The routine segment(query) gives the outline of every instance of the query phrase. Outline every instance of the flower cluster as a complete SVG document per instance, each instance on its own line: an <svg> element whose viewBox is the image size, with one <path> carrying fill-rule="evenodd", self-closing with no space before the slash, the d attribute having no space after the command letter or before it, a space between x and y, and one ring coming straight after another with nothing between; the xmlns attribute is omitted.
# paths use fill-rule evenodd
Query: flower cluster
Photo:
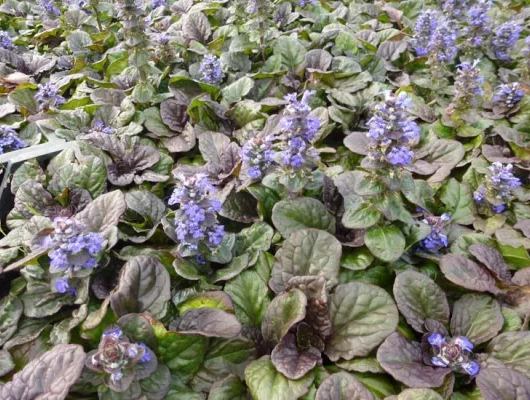
<svg viewBox="0 0 530 400"><path fill-rule="evenodd" d="M177 176L179 184L172 194L168 202L171 205L180 204L180 209L176 212L175 221L175 229L177 237L185 249L196 252L201 244L206 245L208 249L215 250L221 243L225 233L224 226L218 223L216 214L221 210L221 202L217 199L211 197L211 194L214 190L213 186L209 183L206 174L197 174L192 177Z"/></svg>
<svg viewBox="0 0 530 400"><path fill-rule="evenodd" d="M471 49L481 46L484 42L484 39L491 33L490 23L490 19L487 14L491 7L491 3L490 0L478 0L469 10L467 14L467 25L462 30L462 35L464 39L464 47Z"/></svg>
<svg viewBox="0 0 530 400"><path fill-rule="evenodd" d="M316 0L299 0L298 5L303 8L307 5L314 5L316 2Z"/></svg>
<svg viewBox="0 0 530 400"><path fill-rule="evenodd" d="M385 100L379 104L375 106L373 115L368 122L369 130L366 136L370 139L369 148L369 157L380 162L386 162L395 166L403 166L411 163L414 154L411 148L418 143L420 130L418 126L411 118L408 109L412 104L411 100L406 94L401 93L397 96L387 91Z"/></svg>
<svg viewBox="0 0 530 400"><path fill-rule="evenodd" d="M475 202L479 205L489 204L494 212L501 213L506 209L506 203L510 202L512 198L512 191L522 185L520 179L514 176L512 172L512 165L508 164L505 166L498 162L494 162L488 169L488 175L485 184L481 185L473 195Z"/></svg>
<svg viewBox="0 0 530 400"><path fill-rule="evenodd" d="M475 60L473 63L467 62L463 62L458 65L457 76L454 83L455 91L455 96L450 106L450 109L463 112L477 104L477 96L480 96L484 93L482 87L484 79L480 74L480 70L477 65L479 61Z"/></svg>
<svg viewBox="0 0 530 400"><path fill-rule="evenodd" d="M66 101L64 97L60 95L60 89L54 82L49 82L44 85L38 84L38 91L35 98L39 105L39 110L44 110L54 106L57 106L65 103Z"/></svg>
<svg viewBox="0 0 530 400"><path fill-rule="evenodd" d="M166 0L152 0L150 5L152 10L162 7L166 7L168 4Z"/></svg>
<svg viewBox="0 0 530 400"><path fill-rule="evenodd" d="M157 33L155 36L155 42L160 45L165 45L169 43L170 39L170 38L167 34L163 33Z"/></svg>
<svg viewBox="0 0 530 400"><path fill-rule="evenodd" d="M96 120L92 125L91 129L90 129L89 133L95 133L114 134L117 130L113 128L112 127L107 125L101 120Z"/></svg>
<svg viewBox="0 0 530 400"><path fill-rule="evenodd" d="M18 137L14 129L6 126L0 126L0 154L6 153L6 152L23 148L25 145L23 141Z"/></svg>
<svg viewBox="0 0 530 400"><path fill-rule="evenodd" d="M441 64L451 63L457 54L457 48L456 44L458 36L457 32L452 25L451 21L444 17L440 17L438 21L436 29L433 32L428 45L429 53L429 60L430 64L435 66Z"/></svg>
<svg viewBox="0 0 530 400"><path fill-rule="evenodd" d="M203 59L199 67L198 71L201 76L202 81L209 84L218 84L222 81L223 77L223 72L221 68L221 64L219 59L215 56L211 54L207 54Z"/></svg>
<svg viewBox="0 0 530 400"><path fill-rule="evenodd" d="M431 39L438 25L438 20L439 16L436 10L427 9L429 10L423 10L418 17L416 22L415 35L414 39L412 40L412 44L415 50L417 55L421 57L429 54L429 49Z"/></svg>
<svg viewBox="0 0 530 400"><path fill-rule="evenodd" d="M56 3L52 0L38 0L38 5L44 9L46 13L47 13L54 16L59 16L61 13L59 9L55 4Z"/></svg>
<svg viewBox="0 0 530 400"><path fill-rule="evenodd" d="M524 92L521 88L521 85L518 83L511 83L509 84L502 84L498 86L495 90L494 95L492 101L495 106L497 106L508 109L511 109L517 105L522 100L524 96Z"/></svg>
<svg viewBox="0 0 530 400"><path fill-rule="evenodd" d="M240 152L240 155L243 161L243 171L252 179L257 179L262 176L264 171L272 165L273 161L274 150L272 150L272 135L264 138L256 137L251 138L242 148Z"/></svg>
<svg viewBox="0 0 530 400"><path fill-rule="evenodd" d="M7 31L0 31L0 48L2 48L8 50L14 50L14 45L10 36Z"/></svg>
<svg viewBox="0 0 530 400"><path fill-rule="evenodd" d="M426 215L423 222L427 224L431 227L431 231L429 235L424 239L420 243L420 247L425 250L432 252L436 252L443 248L448 247L448 240L447 236L443 233L443 229L446 223L450 221L451 217L449 213L445 213L438 217L431 215Z"/></svg>
<svg viewBox="0 0 530 400"><path fill-rule="evenodd" d="M506 22L499 26L496 30L493 36L491 41L495 55L499 60L504 61L511 61L510 52L515 45L522 31L522 27L511 22Z"/></svg>
<svg viewBox="0 0 530 400"><path fill-rule="evenodd" d="M448 367L458 372L463 372L473 377L477 375L480 369L479 364L475 361L471 361L472 351L474 347L472 342L467 338L462 336L451 338L447 338L438 333L433 333L428 336L428 342L431 346L431 361L434 366L445 368Z"/></svg>
<svg viewBox="0 0 530 400"><path fill-rule="evenodd" d="M44 239L42 245L50 250L48 255L50 259L50 273L61 273L65 279L60 278L56 280L55 285L56 290L60 293L66 293L75 294L66 276L85 270L91 270L96 266L97 262L96 258L102 249L104 240L100 234L92 232L86 233L83 225L75 220L62 217L58 217L54 219L52 233Z"/></svg>
<svg viewBox="0 0 530 400"><path fill-rule="evenodd" d="M97 350L90 353L87 358L86 365L89 369L107 374L106 378L106 382L109 387L115 391L122 392L126 390L135 378L135 373L134 366L138 364L150 363L154 359L152 353L144 343L131 343L119 327L105 331L103 334Z"/></svg>
<svg viewBox="0 0 530 400"><path fill-rule="evenodd" d="M314 164L319 158L318 154L312 143L320 127L321 121L316 117L309 116L311 109L308 104L309 99L316 91L305 91L300 102L298 101L295 93L288 94L283 98L289 103L286 107L286 115L283 116L280 122L280 126L284 134L285 140L281 154L281 163L285 166L293 167L297 169L307 164Z"/></svg>
<svg viewBox="0 0 530 400"><path fill-rule="evenodd" d="M454 19L462 19L465 15L465 10L468 9L468 4L467 0L440 0L442 11L447 15Z"/></svg>
<svg viewBox="0 0 530 400"><path fill-rule="evenodd" d="M82 9L88 6L89 5L89 1L87 0L71 0L69 3L72 8L75 9Z"/></svg>

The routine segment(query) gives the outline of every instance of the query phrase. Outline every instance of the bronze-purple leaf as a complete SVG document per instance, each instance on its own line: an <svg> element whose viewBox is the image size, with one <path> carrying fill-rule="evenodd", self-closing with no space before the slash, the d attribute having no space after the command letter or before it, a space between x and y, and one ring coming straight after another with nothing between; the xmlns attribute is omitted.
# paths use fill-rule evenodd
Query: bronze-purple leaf
<svg viewBox="0 0 530 400"><path fill-rule="evenodd" d="M424 364L423 359L423 354L420 343L408 341L398 333L394 333L387 338L379 348L377 352L377 358L383 368L397 380L410 387L438 387L442 385L446 376L452 371L448 368L435 368Z"/></svg>

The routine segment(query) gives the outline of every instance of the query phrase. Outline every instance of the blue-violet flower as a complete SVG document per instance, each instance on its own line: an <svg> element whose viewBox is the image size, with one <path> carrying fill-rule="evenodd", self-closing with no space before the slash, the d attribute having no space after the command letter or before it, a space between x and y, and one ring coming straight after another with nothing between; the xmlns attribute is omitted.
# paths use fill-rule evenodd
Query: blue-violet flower
<svg viewBox="0 0 530 400"><path fill-rule="evenodd" d="M215 56L211 54L207 54L203 59L199 67L198 71L201 76L202 81L209 84L218 84L222 81L223 77L223 72L221 68L221 64L219 59Z"/></svg>
<svg viewBox="0 0 530 400"><path fill-rule="evenodd" d="M429 9L427 10L423 10L418 17L416 23L415 31L415 35L411 42L415 50L417 55L421 57L429 54L429 45L432 37L438 25L438 20L439 16L436 10Z"/></svg>
<svg viewBox="0 0 530 400"><path fill-rule="evenodd" d="M56 280L54 286L58 293L67 294L71 296L76 296L77 294L77 290L74 286L70 286L69 278L64 276L57 279Z"/></svg>
<svg viewBox="0 0 530 400"><path fill-rule="evenodd" d="M381 162L386 162L395 166L403 166L411 163L414 154L411 148L418 143L420 130L418 125L414 122L407 109L412 106L412 101L405 93L401 93L397 96L387 91L385 100L379 104L375 106L373 115L367 124L369 128L367 136L370 140L368 147L369 152L368 157Z"/></svg>
<svg viewBox="0 0 530 400"><path fill-rule="evenodd" d="M492 101L494 105L505 108L510 109L516 106L522 100L524 96L524 92L521 88L521 85L518 83L511 83L509 84L501 84L495 89L494 94Z"/></svg>
<svg viewBox="0 0 530 400"><path fill-rule="evenodd" d="M53 223L53 232L43 240L43 247L49 248L50 268L50 273L59 273L57 272L72 273L87 269L93 269L97 263L96 257L101 250L104 240L102 236L98 233L92 232L85 232L84 226L76 220L62 217L56 217Z"/></svg>
<svg viewBox="0 0 530 400"><path fill-rule="evenodd" d="M151 3L151 7L152 9L156 9L160 7L166 7L168 4L166 0L152 0Z"/></svg>
<svg viewBox="0 0 530 400"><path fill-rule="evenodd" d="M241 149L240 153L243 163L243 171L252 179L257 179L261 177L264 171L272 165L273 161L274 150L272 150L272 135L264 138L256 137L249 139Z"/></svg>
<svg viewBox="0 0 530 400"><path fill-rule="evenodd" d="M502 61L511 61L511 58L509 54L515 45L523 29L522 27L512 22L506 22L501 25L496 29L491 41L495 54L498 59Z"/></svg>
<svg viewBox="0 0 530 400"><path fill-rule="evenodd" d="M54 16L59 16L61 13L59 9L55 4L56 3L52 0L38 0L38 5L43 8L46 12L47 13Z"/></svg>
<svg viewBox="0 0 530 400"><path fill-rule="evenodd" d="M112 127L107 125L101 120L98 120L94 121L90 130L89 133L99 133L112 134L116 133L116 129L112 128Z"/></svg>
<svg viewBox="0 0 530 400"><path fill-rule="evenodd" d="M8 50L14 50L14 45L12 40L7 31L0 31L0 48L2 48Z"/></svg>
<svg viewBox="0 0 530 400"><path fill-rule="evenodd" d="M38 91L35 97L36 100L39 105L39 110L47 109L51 107L60 105L65 103L66 101L64 97L60 95L60 89L54 82L49 82L44 85L38 84Z"/></svg>
<svg viewBox="0 0 530 400"><path fill-rule="evenodd" d="M120 328L114 328L103 333L97 350L90 352L87 358L85 365L90 369L100 373L105 373L105 380L108 386L113 390L119 392L125 391L130 385L134 379L135 375L134 366L139 363L143 363L151 361L151 355L149 350L145 344L141 343L131 343L128 338L124 335Z"/></svg>
<svg viewBox="0 0 530 400"><path fill-rule="evenodd" d="M428 342L431 346L431 361L433 365L444 368L448 367L457 372L463 372L473 377L477 375L480 369L479 364L475 361L471 360L472 355L472 351L474 347L472 342L468 338L461 336L451 338L447 338L439 333L433 333L428 336Z"/></svg>
<svg viewBox="0 0 530 400"><path fill-rule="evenodd" d="M454 28L454 22L444 17L440 17L437 23L436 29L433 32L428 43L429 61L432 66L439 66L452 63L457 54L457 47L456 43L458 36L457 32Z"/></svg>
<svg viewBox="0 0 530 400"><path fill-rule="evenodd" d="M520 179L514 176L512 172L513 166L510 164L504 165L498 162L494 162L488 169L488 174L484 184L479 187L473 194L474 199L477 205L489 205L495 213L500 213L504 211L506 207L506 204L510 202L512 198L512 191L522 185Z"/></svg>
<svg viewBox="0 0 530 400"><path fill-rule="evenodd" d="M169 199L168 204L172 205L179 204L180 208L176 213L175 217L176 233L178 239L186 250L198 251L201 244L206 245L210 250L214 250L220 245L225 234L224 226L219 224L217 220L217 214L221 208L221 202L211 196L215 188L209 183L206 174L197 174L191 177L177 176L179 183Z"/></svg>
<svg viewBox="0 0 530 400"><path fill-rule="evenodd" d="M0 154L2 154L13 150L17 150L25 147L24 143L17 135L16 131L10 127L4 126L0 126Z"/></svg>
<svg viewBox="0 0 530 400"><path fill-rule="evenodd" d="M313 165L318 161L319 157L318 153L313 146L312 142L320 128L321 121L318 117L309 116L311 109L308 104L309 99L316 91L305 91L300 102L297 99L296 93L287 94L284 98L288 103L286 107L286 114L281 119L280 124L284 137L283 149L281 153L281 164L298 169L305 165Z"/></svg>
<svg viewBox="0 0 530 400"><path fill-rule="evenodd" d="M424 239L420 243L420 247L425 250L432 252L436 252L443 248L448 247L448 239L446 235L443 231L444 227L451 219L450 214L445 213L438 217L431 215L426 215L423 222L427 224L431 227L431 231L429 235Z"/></svg>
<svg viewBox="0 0 530 400"><path fill-rule="evenodd" d="M458 112L463 112L471 108L477 104L477 98L484 94L482 87L484 79L480 74L480 70L478 67L479 60L475 60L473 63L467 62L463 62L458 65L457 74L454 85L455 91L455 96L450 106L450 109L460 111Z"/></svg>
<svg viewBox="0 0 530 400"><path fill-rule="evenodd" d="M491 33L490 23L490 19L487 14L491 6L491 0L478 0L469 10L467 14L467 25L462 28L462 35L464 39L464 44L466 48L472 49L480 46L484 43L484 39Z"/></svg>

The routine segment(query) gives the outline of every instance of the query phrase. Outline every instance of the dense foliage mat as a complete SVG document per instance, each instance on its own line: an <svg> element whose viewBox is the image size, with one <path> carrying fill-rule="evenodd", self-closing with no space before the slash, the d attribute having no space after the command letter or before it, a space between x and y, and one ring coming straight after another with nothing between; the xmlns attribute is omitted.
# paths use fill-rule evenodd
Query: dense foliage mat
<svg viewBox="0 0 530 400"><path fill-rule="evenodd" d="M298 1L271 0L108 0L32 1L2 0L0 8L0 160L21 160L32 148L48 142L63 143L65 149L8 167L5 172L1 207L0 270L0 399L211 400L375 400L530 400L530 95L530 8L521 0Z"/></svg>

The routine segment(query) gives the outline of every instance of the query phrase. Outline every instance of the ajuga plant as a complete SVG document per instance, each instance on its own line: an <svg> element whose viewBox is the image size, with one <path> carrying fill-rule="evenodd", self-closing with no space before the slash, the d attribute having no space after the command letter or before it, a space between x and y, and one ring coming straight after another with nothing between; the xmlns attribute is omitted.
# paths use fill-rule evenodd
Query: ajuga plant
<svg viewBox="0 0 530 400"><path fill-rule="evenodd" d="M109 400L339 400L530 400L529 326L530 298L530 96L530 10L525 1L451 0L408 1L194 0L2 0L0 9L0 399Z"/></svg>

